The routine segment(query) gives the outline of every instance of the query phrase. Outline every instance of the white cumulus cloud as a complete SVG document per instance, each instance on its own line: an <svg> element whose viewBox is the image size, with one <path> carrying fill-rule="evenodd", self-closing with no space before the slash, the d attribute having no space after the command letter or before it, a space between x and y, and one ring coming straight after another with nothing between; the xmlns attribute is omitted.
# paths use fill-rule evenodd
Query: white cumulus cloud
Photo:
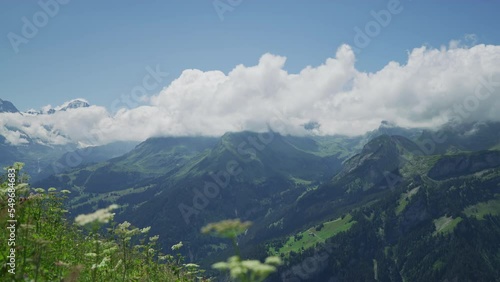
<svg viewBox="0 0 500 282"><path fill-rule="evenodd" d="M151 97L147 105L131 109L122 109L112 115L102 105L57 112L53 115L23 116L16 114L0 114L0 133L11 143L23 143L22 135L6 131L6 126L17 127L30 136L60 144L71 140L93 145L119 140L132 140L141 141L154 136L206 135L218 136L226 132L243 130L264 131L270 127L285 134L309 134L304 125L314 123L314 134L336 134L357 135L378 127L382 120L389 120L406 127L436 126L449 121L500 121L500 46L488 45L463 46L458 42L450 42L449 47L434 48L426 47L415 48L409 53L406 63L390 62L377 72L370 73L359 71L355 68L356 57L349 45L340 46L333 58L328 58L319 66L307 66L298 73L288 73L285 69L286 57L269 54L264 54L255 66L238 65L227 74L219 71L184 70L181 75L159 93Z"/></svg>

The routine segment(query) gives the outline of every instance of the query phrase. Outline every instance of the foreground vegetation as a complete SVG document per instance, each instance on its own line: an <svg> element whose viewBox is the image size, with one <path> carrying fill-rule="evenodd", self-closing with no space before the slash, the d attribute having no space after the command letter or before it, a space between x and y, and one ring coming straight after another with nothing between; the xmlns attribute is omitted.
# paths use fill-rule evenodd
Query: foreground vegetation
<svg viewBox="0 0 500 282"><path fill-rule="evenodd" d="M128 221L118 224L113 222L114 210L120 209L116 204L89 214L83 214L76 217L72 223L66 216L67 211L63 204L70 191L66 190L59 191L55 188L50 188L46 191L41 188L32 189L26 184L27 176L20 174L23 164L17 163L6 169L8 173L2 177L0 187L0 221L3 227L0 232L0 236L9 247L0 250L0 277L5 281L192 281L212 281L202 276L204 272L196 263L184 263L184 257L177 251L183 247L183 242L171 246L172 254L163 254L158 243L159 235L152 236L148 235L150 227L140 229L133 226ZM250 222L241 222L237 219L207 225L202 232L216 236L230 239L237 253L225 262L214 263L213 268L229 273L230 279L237 281L253 282L262 281L270 274L276 271L276 267L282 263L278 257L268 257L264 263L257 260L242 260L237 243L237 237L248 229Z"/></svg>
<svg viewBox="0 0 500 282"><path fill-rule="evenodd" d="M24 183L26 177L19 174L23 164L17 163L12 167L16 171L15 202L8 201L8 176L1 180L0 219L2 223L0 238L16 238L9 249L3 247L0 253L1 268L0 277L4 277L4 281L204 281L208 281L199 276L201 272L196 264L183 264L183 257L175 253L183 244L173 245L171 254L162 254L157 243L159 236L150 236L148 232L150 228L137 229L127 222L119 224L112 222L113 215L112 210L119 208L114 205L91 214L78 216L74 224L66 218L64 203L68 191L51 188L46 191L40 188L34 190ZM9 225L10 213L16 221L14 235L4 226ZM16 254L13 261L11 253Z"/></svg>

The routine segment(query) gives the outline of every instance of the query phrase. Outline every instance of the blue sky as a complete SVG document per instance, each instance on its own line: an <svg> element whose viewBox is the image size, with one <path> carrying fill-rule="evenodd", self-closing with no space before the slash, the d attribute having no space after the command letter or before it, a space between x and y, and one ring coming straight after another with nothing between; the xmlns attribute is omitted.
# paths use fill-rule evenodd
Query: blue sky
<svg viewBox="0 0 500 282"><path fill-rule="evenodd" d="M109 109L113 101L139 84L146 73L146 66L156 67L170 74L157 89L150 90L148 94L155 95L186 69L220 70L226 73L239 64L247 66L256 65L260 57L267 52L288 58L284 68L291 73L296 73L308 65L317 66L330 57L334 57L337 48L344 43L354 46L355 26L364 29L373 18L370 12L385 9L390 1L282 1L244 0L231 11L225 12L222 21L214 8L213 1L81 1L71 0L68 4L60 5L58 13L25 44L20 44L16 55L8 37L10 32L20 35L23 25L22 16L32 21L35 13L42 10L36 1L0 1L0 98L12 101L19 109L38 108L48 104L58 105L70 99L81 97ZM409 50L424 45L436 47L448 44L450 40L463 39L466 34L475 34L479 43L498 45L500 40L498 11L500 7L499 1L416 1L400 0L402 11L393 15L389 24L373 37L368 45L356 54L356 69L364 71L375 72L393 60L405 63Z"/></svg>

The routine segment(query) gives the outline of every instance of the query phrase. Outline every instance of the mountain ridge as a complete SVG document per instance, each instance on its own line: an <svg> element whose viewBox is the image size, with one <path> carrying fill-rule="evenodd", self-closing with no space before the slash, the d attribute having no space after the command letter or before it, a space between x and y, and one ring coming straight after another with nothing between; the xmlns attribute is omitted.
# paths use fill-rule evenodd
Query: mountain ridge
<svg viewBox="0 0 500 282"><path fill-rule="evenodd" d="M229 249L219 250L220 241L201 236L198 231L205 223L236 217L253 222L253 226L238 241L244 253L263 255L277 254L285 258L289 267L321 246L346 246L331 248L330 268L311 274L310 281L324 281L324 275L347 275L356 281L353 266L371 272L374 255L379 267L388 266L377 274L387 281L402 281L402 277L415 278L415 269L411 261L422 259L420 250L410 249L412 256L400 251L415 243L415 236L426 236L421 249L437 248L435 242L450 246L459 242L444 236L476 223L474 217L485 209L496 214L496 195L500 193L500 173L499 150L489 144L499 143L496 134L468 136L463 143L487 150L472 151L466 146L453 153L424 152L419 141L430 136L426 131L413 140L397 135L378 134L362 147L363 137L352 138L340 136L306 137L288 136L273 132L258 133L245 131L225 133L221 138L197 137L155 137L142 142L131 151L114 159L73 169L34 185L45 187L56 186L72 190L71 214L83 213L115 203L123 206L116 216L117 220L127 220L139 226L151 226L155 233L165 234L161 243L168 245L175 243L181 238L188 246L191 258L207 266L228 254ZM347 274L335 266L334 257L347 264L338 251L357 258L361 264L344 265ZM351 252L360 242L374 242L362 251L363 256ZM333 226L339 226L339 230L321 235L322 240L314 235L323 228L330 230ZM294 242L306 242L316 241L297 248ZM452 142L440 144L444 149L456 145ZM494 255L489 251L486 258L494 262ZM438 259L448 262L449 258L435 254ZM438 275L430 270L425 270L423 275ZM486 236L483 231L476 236ZM389 269L400 269L397 273Z"/></svg>
<svg viewBox="0 0 500 282"><path fill-rule="evenodd" d="M0 113L16 113L20 111L9 101L4 100L0 99Z"/></svg>
<svg viewBox="0 0 500 282"><path fill-rule="evenodd" d="M83 108L87 108L91 106L90 105L89 103L86 99L80 98L75 98L77 99L73 99L66 102L61 105L55 107L51 107L50 105L46 106L39 110L31 109L23 113L25 114L32 115L36 115L53 114L60 111L65 111L73 109Z"/></svg>

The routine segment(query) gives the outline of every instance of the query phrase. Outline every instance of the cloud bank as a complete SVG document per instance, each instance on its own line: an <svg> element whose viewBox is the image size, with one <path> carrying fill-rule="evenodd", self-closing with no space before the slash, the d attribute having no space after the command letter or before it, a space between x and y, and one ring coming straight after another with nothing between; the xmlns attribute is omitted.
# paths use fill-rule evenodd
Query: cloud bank
<svg viewBox="0 0 500 282"><path fill-rule="evenodd" d="M334 57L315 67L307 66L295 75L284 70L285 57L265 53L255 66L238 65L226 75L220 71L203 71L189 68L157 95L149 97L146 105L130 109L122 109L112 115L102 106L74 109L49 115L35 116L22 116L18 114L0 114L0 134L13 144L25 143L21 133L12 130L8 131L6 126L18 128L30 136L56 144L74 141L80 141L82 145L101 144L119 140L130 140L141 141L153 136L209 135L217 136L229 131L266 131L269 127L284 134L334 134L357 135L377 128L382 120L389 120L406 127L433 127L449 122L500 120L500 46L488 45L462 46L454 40L449 47L434 48L424 47L416 48L411 51L405 64L391 62L375 73L360 72L355 67L356 59L353 50L347 44L339 47Z"/></svg>

